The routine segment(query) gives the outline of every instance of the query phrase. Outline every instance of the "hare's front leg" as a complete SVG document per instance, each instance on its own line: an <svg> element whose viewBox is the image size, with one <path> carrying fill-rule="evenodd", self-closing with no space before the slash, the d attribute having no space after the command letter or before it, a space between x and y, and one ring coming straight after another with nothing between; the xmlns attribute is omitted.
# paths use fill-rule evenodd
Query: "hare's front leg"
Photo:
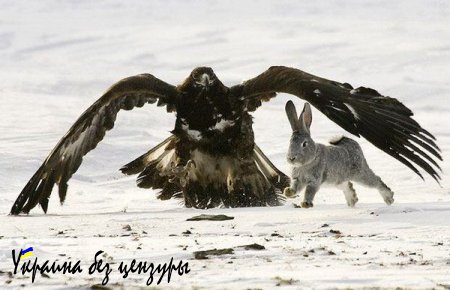
<svg viewBox="0 0 450 290"><path fill-rule="evenodd" d="M317 184L308 184L305 190L304 199L304 201L300 204L302 208L308 208L313 207L313 200L316 193L319 189L319 185Z"/></svg>
<svg viewBox="0 0 450 290"><path fill-rule="evenodd" d="M286 197L294 197L298 191L300 191L302 186L301 185L298 178L292 178L291 181L290 186L285 188L283 192Z"/></svg>
<svg viewBox="0 0 450 290"><path fill-rule="evenodd" d="M354 207L358 200L358 198L356 192L353 187L353 184L349 181L338 185L338 187L342 189L344 193L347 203L349 207Z"/></svg>

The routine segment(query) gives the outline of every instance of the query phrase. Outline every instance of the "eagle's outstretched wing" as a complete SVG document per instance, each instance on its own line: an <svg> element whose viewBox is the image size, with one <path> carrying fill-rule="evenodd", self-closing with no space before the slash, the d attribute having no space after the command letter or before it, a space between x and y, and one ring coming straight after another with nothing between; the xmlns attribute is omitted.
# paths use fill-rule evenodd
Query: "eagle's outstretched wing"
<svg viewBox="0 0 450 290"><path fill-rule="evenodd" d="M64 202L68 186L67 182L80 166L83 156L95 148L102 139L107 131L113 128L117 114L121 109L130 110L136 107L141 107L147 103L155 103L158 99L158 106L167 105L167 111L175 111L177 92L176 87L166 83L149 74L142 74L123 79L112 86L106 93L84 112L50 153L41 166L25 186L12 207L10 214L16 215L22 212L27 213L39 203L44 211L47 211L49 197L55 184L58 184L60 202Z"/></svg>
<svg viewBox="0 0 450 290"><path fill-rule="evenodd" d="M438 170L442 170L432 156L442 161L439 148L435 143L435 137L411 118L413 112L396 99L381 95L375 90L369 88L361 87L354 89L349 83L341 83L321 78L293 68L279 66L270 68L260 75L241 84L230 88L233 95L241 98L248 99L253 108L259 106L264 98L276 92L293 94L309 102L333 121L354 135L364 137L377 147L395 158L410 168L423 179L422 175L415 166L419 166L439 182L440 178Z"/></svg>

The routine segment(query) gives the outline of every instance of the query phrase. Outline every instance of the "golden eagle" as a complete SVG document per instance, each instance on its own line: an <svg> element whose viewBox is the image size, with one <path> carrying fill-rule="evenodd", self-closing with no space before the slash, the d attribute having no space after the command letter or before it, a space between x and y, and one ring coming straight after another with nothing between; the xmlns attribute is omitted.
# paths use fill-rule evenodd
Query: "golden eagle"
<svg viewBox="0 0 450 290"><path fill-rule="evenodd" d="M354 89L349 83L340 83L315 76L294 68L275 66L256 77L231 87L226 87L209 67L196 67L184 82L175 87L147 73L126 78L116 83L98 100L84 112L55 147L26 185L12 207L11 214L27 213L39 203L46 213L50 194L57 183L61 204L65 200L69 180L82 163L82 157L97 146L107 131L113 128L117 113L122 109L127 110L157 102L157 106L166 106L167 112L176 112L175 127L170 137L121 169L124 174L139 174L137 181L138 187L159 189L159 199L182 197L186 207L206 208L222 206L229 207L279 205L282 201L281 192L289 182L289 178L275 167L254 142L251 112L279 93L292 94L309 102L333 121L352 134L364 137L374 145L401 162L423 178L417 166L421 168L439 182L439 166L434 158L442 160L439 149L432 134L412 119L413 112L396 99L381 95L376 90L363 87Z"/></svg>

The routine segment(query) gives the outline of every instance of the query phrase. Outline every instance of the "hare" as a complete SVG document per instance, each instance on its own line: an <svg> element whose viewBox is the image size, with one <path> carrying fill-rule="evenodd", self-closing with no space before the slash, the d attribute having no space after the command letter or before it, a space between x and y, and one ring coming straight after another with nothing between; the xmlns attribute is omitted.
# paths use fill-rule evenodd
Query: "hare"
<svg viewBox="0 0 450 290"><path fill-rule="evenodd" d="M284 195L288 197L292 197L306 186L303 202L300 203L301 207L308 208L313 206L313 200L316 193L324 183L333 185L343 190L348 206L353 208L358 200L356 193L353 187L352 181L370 187L378 189L386 204L390 205L394 202L393 193L373 171L369 167L366 161L361 148L357 142L347 137L342 137L336 140L330 142L331 146L315 143L310 134L310 128L312 120L312 112L309 104L305 103L303 110L300 116L298 117L295 106L292 101L288 101L285 108L287 116L293 131L287 155L287 162L292 165L291 181L290 186L284 189Z"/></svg>

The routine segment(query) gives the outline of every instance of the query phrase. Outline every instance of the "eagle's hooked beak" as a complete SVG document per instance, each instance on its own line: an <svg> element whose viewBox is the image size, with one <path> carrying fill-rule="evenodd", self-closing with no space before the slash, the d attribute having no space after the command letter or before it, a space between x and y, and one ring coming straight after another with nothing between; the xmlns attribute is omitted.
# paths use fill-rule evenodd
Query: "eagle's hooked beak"
<svg viewBox="0 0 450 290"><path fill-rule="evenodd" d="M201 79L199 83L201 85L206 88L209 87L210 83L210 78L208 74L204 73L201 77Z"/></svg>
<svg viewBox="0 0 450 290"><path fill-rule="evenodd" d="M202 87L202 91L208 91L210 87L214 84L215 80L215 78L206 73L204 73L199 77L201 78L196 79L195 82L197 86L201 86Z"/></svg>

